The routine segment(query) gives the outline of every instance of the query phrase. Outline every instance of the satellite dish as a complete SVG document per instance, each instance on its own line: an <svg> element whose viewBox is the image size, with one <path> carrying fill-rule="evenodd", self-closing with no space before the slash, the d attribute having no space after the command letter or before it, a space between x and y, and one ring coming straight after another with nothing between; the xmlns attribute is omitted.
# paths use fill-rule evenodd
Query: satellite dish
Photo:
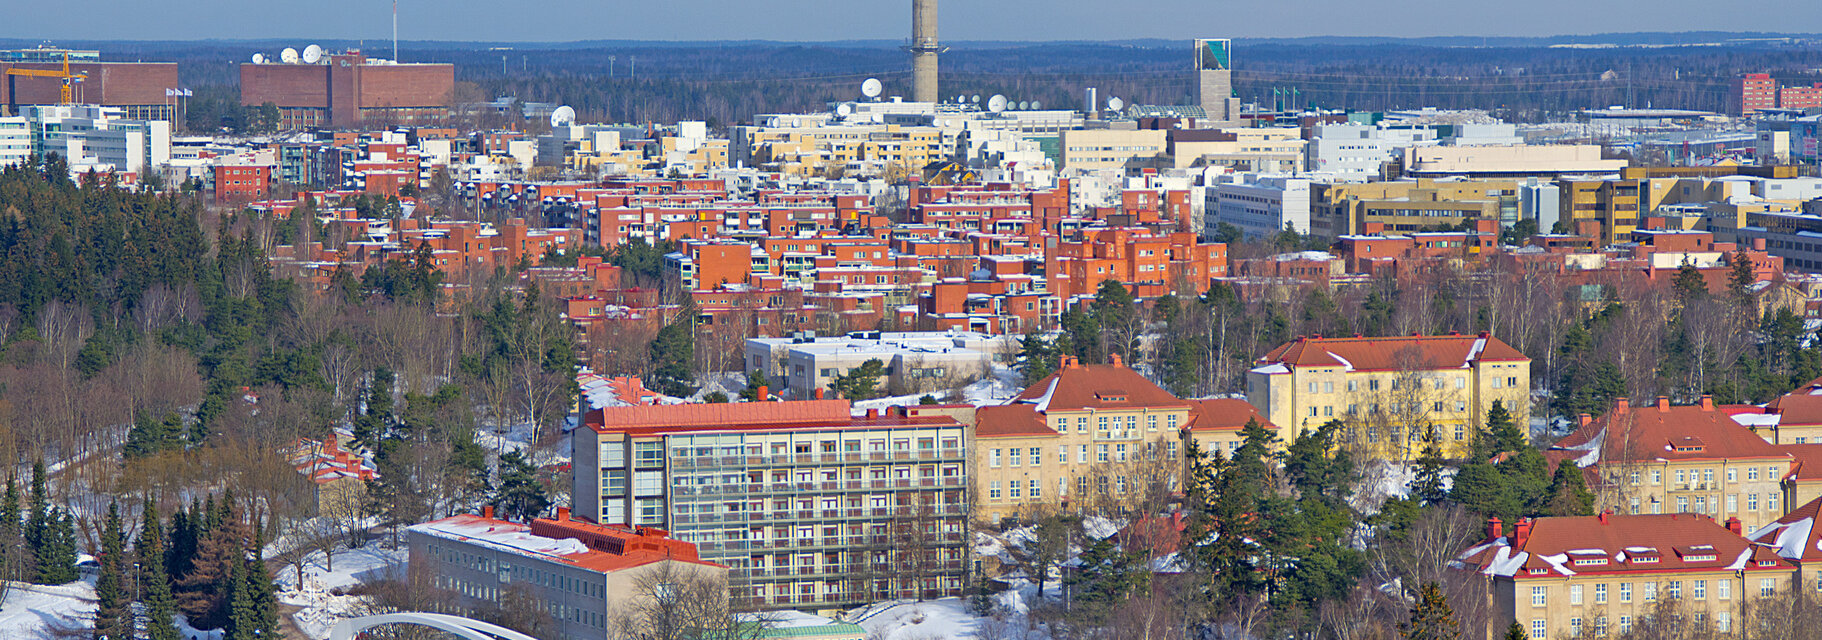
<svg viewBox="0 0 1822 640"><path fill-rule="evenodd" d="M1041 102L1037 101L1032 101L1029 107L1033 110L1041 110L1042 108Z"/></svg>
<svg viewBox="0 0 1822 640"><path fill-rule="evenodd" d="M305 64L316 64L321 61L323 54L323 50L319 45L311 44L304 49L302 53L302 59Z"/></svg>
<svg viewBox="0 0 1822 640"><path fill-rule="evenodd" d="M836 110L836 114L841 117L846 118L852 114L854 108L852 104L848 103L842 103L837 106Z"/></svg>
<svg viewBox="0 0 1822 640"><path fill-rule="evenodd" d="M286 64L295 64L299 62L300 58L297 50L290 47L286 47L281 52L280 57L282 62Z"/></svg>
<svg viewBox="0 0 1822 640"><path fill-rule="evenodd" d="M1017 109L1020 110L1029 110L1031 107L1031 103L1028 101L1019 101Z"/></svg>
<svg viewBox="0 0 1822 640"><path fill-rule="evenodd" d="M882 83L876 78L868 78L862 83L861 92L866 98L875 98L879 96L883 89Z"/></svg>
<svg viewBox="0 0 1822 640"><path fill-rule="evenodd" d="M1108 100L1108 109L1117 112L1122 110L1125 105L1124 101L1117 97L1113 97Z"/></svg>
<svg viewBox="0 0 1822 640"><path fill-rule="evenodd" d="M1007 99L1002 95L996 94L989 99L987 108L990 112L997 113L1004 112L1007 108L1008 104Z"/></svg>
<svg viewBox="0 0 1822 640"><path fill-rule="evenodd" d="M958 95L955 99L955 103L962 104L967 102L967 95Z"/></svg>
<svg viewBox="0 0 1822 640"><path fill-rule="evenodd" d="M252 63L257 65L266 63L266 57L261 53L256 53L252 55L251 60Z"/></svg>
<svg viewBox="0 0 1822 640"><path fill-rule="evenodd" d="M573 123L575 119L575 113L574 109L566 105L555 108L550 116L550 122L552 127L566 126Z"/></svg>
<svg viewBox="0 0 1822 640"><path fill-rule="evenodd" d="M972 103L981 103L982 96L978 94L974 94L972 97Z"/></svg>

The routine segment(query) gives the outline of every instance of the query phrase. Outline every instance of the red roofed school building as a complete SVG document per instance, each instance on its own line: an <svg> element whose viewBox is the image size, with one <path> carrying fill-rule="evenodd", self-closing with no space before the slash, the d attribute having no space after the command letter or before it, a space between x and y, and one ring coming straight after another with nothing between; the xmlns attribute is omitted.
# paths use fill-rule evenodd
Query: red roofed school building
<svg viewBox="0 0 1822 640"><path fill-rule="evenodd" d="M480 515L459 515L413 526L407 529L410 566L435 576L435 586L458 594L454 604L468 614L508 604L503 598L513 589L521 590L522 602L538 603L556 624L548 638L565 640L606 637L614 619L636 599L654 596L658 581L673 583L687 581L725 597L727 567L699 559L695 545L669 538L663 529L608 526L570 520L568 508L559 508L557 519L535 519L528 524L495 519L490 506Z"/></svg>
<svg viewBox="0 0 1822 640"><path fill-rule="evenodd" d="M1205 448L1237 449L1242 428L1251 418L1272 429L1271 424L1243 400L1180 400L1127 366L1115 355L1111 364L1087 366L1069 357L1058 371L1027 388L1006 405L977 408L972 470L976 516L989 522L1060 508L1134 504L1169 488L1181 472L1184 437L1193 437Z"/></svg>
<svg viewBox="0 0 1822 640"><path fill-rule="evenodd" d="M1301 433L1338 419L1346 426L1340 440L1371 459L1410 460L1421 453L1425 431L1434 431L1446 456L1463 458L1470 450L1474 431L1497 400L1518 420L1529 414L1530 359L1499 339L1484 332L1478 335L1450 335L1373 338L1300 337L1267 353L1247 375L1247 399L1280 430L1279 437L1288 443Z"/></svg>
<svg viewBox="0 0 1822 640"><path fill-rule="evenodd" d="M311 483L318 514L333 517L360 517L366 508L366 483L378 477L376 465L362 452L349 450L341 445L336 433L332 433L323 440L299 439L289 450L287 459L298 472Z"/></svg>
<svg viewBox="0 0 1822 640"><path fill-rule="evenodd" d="M972 407L948 405L895 408L854 417L848 400L819 400L605 407L586 412L582 426L572 432L575 471L573 501L579 514L603 523L661 527L698 546L703 558L727 565L735 584L734 601L744 607L830 608L895 598L930 598L959 595L967 567L964 422L972 420Z"/></svg>
<svg viewBox="0 0 1822 640"><path fill-rule="evenodd" d="M1525 519L1514 524L1509 536L1497 518L1488 520L1485 540L1460 554L1452 567L1477 572L1490 582L1492 613L1485 636L1499 638L1515 620L1525 629L1528 638L1599 637L1628 633L1635 624L1656 613L1661 600L1676 600L1686 622L1728 634L1737 630L1745 603L1774 595L1790 587L1795 565L1772 548L1743 539L1739 521L1731 520L1724 526L1705 516L1690 514L1642 515L1603 515Z"/></svg>

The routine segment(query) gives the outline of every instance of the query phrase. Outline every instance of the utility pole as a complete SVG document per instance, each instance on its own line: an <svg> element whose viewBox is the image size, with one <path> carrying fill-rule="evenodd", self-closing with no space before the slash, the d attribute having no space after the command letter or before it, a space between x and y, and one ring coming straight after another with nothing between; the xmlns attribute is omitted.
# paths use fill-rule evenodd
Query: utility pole
<svg viewBox="0 0 1822 640"><path fill-rule="evenodd" d="M610 65L610 78L614 78L614 66L617 59L617 55L609 55Z"/></svg>

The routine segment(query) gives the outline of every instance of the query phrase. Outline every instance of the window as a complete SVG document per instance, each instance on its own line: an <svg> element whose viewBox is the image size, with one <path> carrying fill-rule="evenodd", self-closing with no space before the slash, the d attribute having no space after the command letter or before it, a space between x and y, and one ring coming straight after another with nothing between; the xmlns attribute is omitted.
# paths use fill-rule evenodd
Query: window
<svg viewBox="0 0 1822 640"><path fill-rule="evenodd" d="M1547 586L1532 586L1531 599L1532 606L1540 607L1545 605L1547 594Z"/></svg>
<svg viewBox="0 0 1822 640"><path fill-rule="evenodd" d="M1109 461L1109 445L1105 444L1100 444L1097 448L1097 462L1105 463Z"/></svg>
<svg viewBox="0 0 1822 640"><path fill-rule="evenodd" d="M1728 600L1731 596L1731 579L1722 579L1716 581L1716 598L1722 600Z"/></svg>
<svg viewBox="0 0 1822 640"><path fill-rule="evenodd" d="M1465 389L1466 383L1465 377L1459 376L1455 378L1455 389Z"/></svg>
<svg viewBox="0 0 1822 640"><path fill-rule="evenodd" d="M1622 634L1629 633L1632 625L1632 618L1628 615L1623 615L1619 617L1619 632Z"/></svg>
<svg viewBox="0 0 1822 640"><path fill-rule="evenodd" d="M1595 619L1594 631L1596 636L1603 637L1607 635L1607 618L1604 616L1597 616Z"/></svg>
<svg viewBox="0 0 1822 640"><path fill-rule="evenodd" d="M1758 494L1750 493L1746 495L1746 509L1749 511L1754 511L1758 510Z"/></svg>
<svg viewBox="0 0 1822 640"><path fill-rule="evenodd" d="M1001 492L1001 481L991 481L989 487L989 498L996 500L1000 498Z"/></svg>
<svg viewBox="0 0 1822 640"><path fill-rule="evenodd" d="M1716 630L1723 633L1730 632L1731 628L1731 616L1729 611L1720 611L1715 614Z"/></svg>
<svg viewBox="0 0 1822 640"><path fill-rule="evenodd" d="M1736 468L1728 468L1725 472L1725 478L1727 482L1731 483L1736 481Z"/></svg>
<svg viewBox="0 0 1822 640"><path fill-rule="evenodd" d="M1725 499L1726 501L1726 511L1732 513L1737 511L1737 494L1728 494Z"/></svg>
<svg viewBox="0 0 1822 640"><path fill-rule="evenodd" d="M1776 588L1776 578L1764 578L1760 580L1759 587L1760 597L1769 597L1775 594Z"/></svg>
<svg viewBox="0 0 1822 640"><path fill-rule="evenodd" d="M1748 481L1757 481L1759 478L1759 469L1756 467L1748 467L1746 476Z"/></svg>
<svg viewBox="0 0 1822 640"><path fill-rule="evenodd" d="M1088 463L1089 445L1083 444L1079 446L1077 460L1078 463Z"/></svg>
<svg viewBox="0 0 1822 640"><path fill-rule="evenodd" d="M1701 600L1706 598L1707 584L1707 580L1693 580L1691 592L1693 599Z"/></svg>
<svg viewBox="0 0 1822 640"><path fill-rule="evenodd" d="M1014 480L1009 483L1008 491L1009 490L1008 496L1011 498L1016 499L1021 497L1022 489L1022 485L1018 480Z"/></svg>
<svg viewBox="0 0 1822 640"><path fill-rule="evenodd" d="M1068 453L1068 449L1066 445L1058 445L1057 450L1059 464L1068 463L1069 459Z"/></svg>
<svg viewBox="0 0 1822 640"><path fill-rule="evenodd" d="M1041 497L1041 485L1038 479L1031 479L1028 484L1029 490L1029 497L1036 499Z"/></svg>
<svg viewBox="0 0 1822 640"><path fill-rule="evenodd" d="M1009 462L1010 466L1020 466L1022 457L1021 455L1022 449L1017 447L1014 447L1009 450Z"/></svg>
<svg viewBox="0 0 1822 640"><path fill-rule="evenodd" d="M1632 602L1632 583L1621 583L1619 587L1619 601L1622 603L1628 603Z"/></svg>
<svg viewBox="0 0 1822 640"><path fill-rule="evenodd" d="M1779 511L1779 505L1780 495L1775 492L1767 494L1767 510L1775 513Z"/></svg>
<svg viewBox="0 0 1822 640"><path fill-rule="evenodd" d="M1570 619L1570 636L1575 637L1580 637L1583 633L1583 619L1579 617L1574 617Z"/></svg>
<svg viewBox="0 0 1822 640"><path fill-rule="evenodd" d="M1547 632L1546 620L1542 619L1532 619L1530 627L1530 637L1534 639L1544 639L1548 637Z"/></svg>
<svg viewBox="0 0 1822 640"><path fill-rule="evenodd" d="M1666 588L1666 597L1673 599L1680 599L1682 590L1682 582L1678 580L1667 581Z"/></svg>
<svg viewBox="0 0 1822 640"><path fill-rule="evenodd" d="M1333 381L1323 382L1323 393L1334 393L1334 385Z"/></svg>
<svg viewBox="0 0 1822 640"><path fill-rule="evenodd" d="M990 456L990 467L997 467L1001 466L1001 449L991 449Z"/></svg>
<svg viewBox="0 0 1822 640"><path fill-rule="evenodd" d="M1651 471L1651 485L1657 485L1661 484L1662 478L1662 471L1657 469Z"/></svg>
<svg viewBox="0 0 1822 640"><path fill-rule="evenodd" d="M1651 602L1656 600L1657 588L1657 582L1645 582L1642 586L1643 591L1642 596L1643 600L1647 602Z"/></svg>
<svg viewBox="0 0 1822 640"><path fill-rule="evenodd" d="M1594 594L1594 600L1596 604L1605 604L1607 601L1607 584L1602 583L1595 585Z"/></svg>
<svg viewBox="0 0 1822 640"><path fill-rule="evenodd" d="M1572 605L1579 605L1583 603L1583 585L1570 585L1569 590L1569 603Z"/></svg>

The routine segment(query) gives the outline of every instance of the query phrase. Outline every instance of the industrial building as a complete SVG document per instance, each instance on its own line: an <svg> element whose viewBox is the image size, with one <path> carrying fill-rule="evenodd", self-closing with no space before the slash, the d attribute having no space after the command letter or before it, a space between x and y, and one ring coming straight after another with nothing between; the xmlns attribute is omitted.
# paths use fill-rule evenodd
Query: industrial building
<svg viewBox="0 0 1822 640"><path fill-rule="evenodd" d="M1240 100L1233 95L1231 57L1232 40L1224 39L1197 39L1195 43L1195 64L1197 71L1197 89L1198 103L1209 120L1219 123L1233 123L1240 120Z"/></svg>
<svg viewBox="0 0 1822 640"><path fill-rule="evenodd" d="M177 101L167 95L167 90L179 88L178 64L168 62L105 62L82 60L73 54L69 63L69 73L83 77L73 85L73 102L80 104L89 104L120 109L127 119L175 121ZM29 50L0 52L0 72L5 78L0 84L0 103L7 105L7 114L18 115L21 108L30 105L55 105L60 103L61 78L32 77L6 73L13 70L62 71L63 60L42 60L41 50Z"/></svg>
<svg viewBox="0 0 1822 640"><path fill-rule="evenodd" d="M394 124L423 124L447 118L454 81L454 65L443 63L402 63L368 58L357 49L341 53L322 54L316 63L251 62L240 64L241 104L257 106L270 102L279 107L281 129L332 128Z"/></svg>

